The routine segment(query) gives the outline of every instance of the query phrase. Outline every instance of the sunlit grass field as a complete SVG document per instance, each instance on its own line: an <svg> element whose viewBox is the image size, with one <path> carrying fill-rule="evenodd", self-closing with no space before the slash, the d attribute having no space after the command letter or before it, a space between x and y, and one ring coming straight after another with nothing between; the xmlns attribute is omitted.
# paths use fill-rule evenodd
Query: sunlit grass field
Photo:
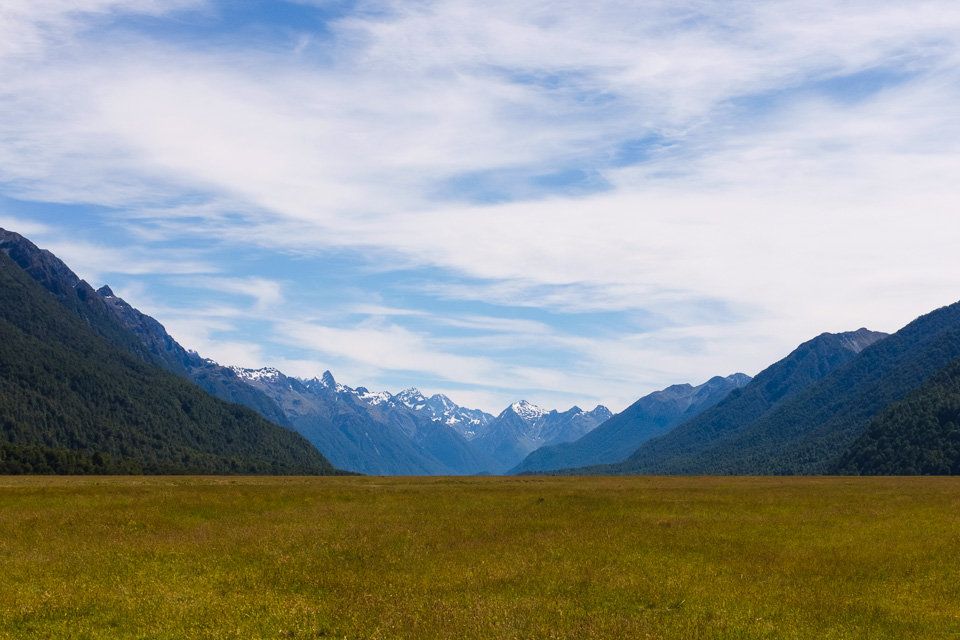
<svg viewBox="0 0 960 640"><path fill-rule="evenodd" d="M44 478L0 478L0 638L800 638L960 638L960 479L567 478L386 479L378 478Z"/></svg>

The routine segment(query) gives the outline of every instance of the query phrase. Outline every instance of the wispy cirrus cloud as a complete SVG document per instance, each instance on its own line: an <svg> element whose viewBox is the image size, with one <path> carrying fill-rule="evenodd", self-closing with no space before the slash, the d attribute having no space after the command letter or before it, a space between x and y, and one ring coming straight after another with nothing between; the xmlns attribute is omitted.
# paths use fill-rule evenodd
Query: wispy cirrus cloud
<svg viewBox="0 0 960 640"><path fill-rule="evenodd" d="M230 277L197 276L179 281L182 286L242 296L253 300L255 310L261 312L267 312L278 307L284 301L283 288L281 282L259 277Z"/></svg>
<svg viewBox="0 0 960 640"><path fill-rule="evenodd" d="M37 235L49 232L49 226L24 218L5 215L0 215L0 228L18 232L25 235Z"/></svg>

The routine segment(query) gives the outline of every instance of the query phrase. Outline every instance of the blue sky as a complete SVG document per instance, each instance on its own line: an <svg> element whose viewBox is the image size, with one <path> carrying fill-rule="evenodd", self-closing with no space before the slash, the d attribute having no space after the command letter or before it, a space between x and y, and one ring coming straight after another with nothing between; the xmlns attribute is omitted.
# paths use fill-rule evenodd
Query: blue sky
<svg viewBox="0 0 960 640"><path fill-rule="evenodd" d="M201 0L7 0L0 15L0 223L55 251L95 286L104 283L159 320L185 345L226 364L273 367L308 378L330 369L344 383L394 391L413 385L492 412L521 397L551 407L607 405L617 411L650 390L739 371L752 374L817 333L867 327L892 331L917 315L960 298L960 181L960 6L953 2L535 2L414 1L216 2Z"/></svg>

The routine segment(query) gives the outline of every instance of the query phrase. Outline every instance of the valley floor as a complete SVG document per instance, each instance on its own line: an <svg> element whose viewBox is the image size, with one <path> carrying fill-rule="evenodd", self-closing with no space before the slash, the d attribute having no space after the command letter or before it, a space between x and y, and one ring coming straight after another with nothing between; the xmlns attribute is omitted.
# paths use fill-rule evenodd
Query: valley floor
<svg viewBox="0 0 960 640"><path fill-rule="evenodd" d="M122 478L0 478L0 638L945 638L960 635L960 479L702 478Z"/></svg>

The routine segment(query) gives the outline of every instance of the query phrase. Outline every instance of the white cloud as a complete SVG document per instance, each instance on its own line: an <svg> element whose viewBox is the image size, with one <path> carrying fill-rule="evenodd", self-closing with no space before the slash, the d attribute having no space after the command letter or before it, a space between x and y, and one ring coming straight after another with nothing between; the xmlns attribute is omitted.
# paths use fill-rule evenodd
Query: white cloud
<svg viewBox="0 0 960 640"><path fill-rule="evenodd" d="M118 12L135 14L158 15L187 7L202 6L202 0L4 0L0 13L0 60L6 57L29 56L42 57L51 43L70 39L90 21Z"/></svg>
<svg viewBox="0 0 960 640"><path fill-rule="evenodd" d="M464 315L462 316L434 316L437 322L453 327L476 331L486 331L495 334L550 334L552 330L549 325L536 321L520 319L473 315Z"/></svg>
<svg viewBox="0 0 960 640"><path fill-rule="evenodd" d="M76 3L13 3L0 60L5 85L0 95L0 177L20 197L134 207L130 224L149 240L180 232L301 252L351 246L395 263L428 266L484 283L464 285L438 280L425 290L452 298L578 311L646 309L667 319L667 330L582 341L547 335L582 356L595 375L528 369L481 355L454 354L454 346L389 323L338 330L295 320L282 331L326 354L353 361L358 374L402 369L501 388L518 383L550 392L621 398L662 384L744 369L750 373L816 332L869 326L891 331L923 311L956 299L958 221L960 6L953 2L551 2L373 3L385 10L333 24L333 40L300 38L294 52L206 47L201 51L127 32L114 43L90 41L84 34L94 12L168 10L159 3L120 4L103 0L75 10ZM455 202L448 184L468 172L547 173L570 166L596 168L611 189L580 198L560 195L482 206ZM857 73L890 73L899 80L856 99L815 91L816 82ZM652 135L673 143L643 163L618 169L605 164L622 142ZM127 254L95 254L62 242L64 256L90 270L104 263L127 265ZM509 335L545 334L540 327L462 317L450 322ZM736 322L704 319L697 305L715 300L744 317ZM281 301L280 289L265 279L252 288L261 308ZM153 257L129 262L128 274L167 266ZM180 204L182 194L210 199L194 207ZM317 64L310 54L320 46L332 63ZM65 42L56 52L43 47L53 35ZM379 317L401 317L380 304Z"/></svg>
<svg viewBox="0 0 960 640"><path fill-rule="evenodd" d="M46 225L20 217L16 217L0 214L0 227L9 231L15 232L28 237L36 236L50 232L50 228Z"/></svg>
<svg viewBox="0 0 960 640"><path fill-rule="evenodd" d="M380 370L420 372L451 381L494 388L531 389L563 388L567 376L554 370L512 365L481 356L465 356L438 347L430 337L391 323L367 323L351 328L334 327L304 322L280 322L276 325L278 332L277 340L332 357L352 360Z"/></svg>
<svg viewBox="0 0 960 640"><path fill-rule="evenodd" d="M202 276L178 280L180 285L223 293L239 295L251 298L254 302L254 309L259 312L266 313L273 311L283 302L284 298L281 283L270 279L258 277L221 277Z"/></svg>
<svg viewBox="0 0 960 640"><path fill-rule="evenodd" d="M62 260L79 276L93 285L107 284L111 276L123 275L176 274L205 274L216 273L220 268L193 251L166 248L160 251L146 252L141 247L115 246L74 239L64 236L61 230L49 225L41 225L34 223L19 223L12 221L17 224L8 229L28 236L42 248L51 251Z"/></svg>
<svg viewBox="0 0 960 640"><path fill-rule="evenodd" d="M266 359L262 345L252 342L217 339L200 343L203 345L201 353L204 357L213 359L217 362L249 368L260 368ZM182 331L182 325L175 326L174 331Z"/></svg>
<svg viewBox="0 0 960 640"><path fill-rule="evenodd" d="M351 306L347 310L348 312L356 314L378 317L394 317L398 316L417 317L424 317L429 315L426 311L373 304L359 304Z"/></svg>

